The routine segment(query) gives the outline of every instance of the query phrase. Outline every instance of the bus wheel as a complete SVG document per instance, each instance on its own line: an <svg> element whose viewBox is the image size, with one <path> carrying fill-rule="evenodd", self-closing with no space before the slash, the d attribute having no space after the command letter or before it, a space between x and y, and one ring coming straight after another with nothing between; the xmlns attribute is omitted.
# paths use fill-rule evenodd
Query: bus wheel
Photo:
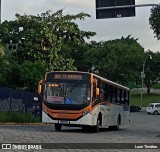
<svg viewBox="0 0 160 152"><path fill-rule="evenodd" d="M117 121L117 125L113 126L109 126L109 129L115 131L119 130L120 121L118 117Z"/></svg>
<svg viewBox="0 0 160 152"><path fill-rule="evenodd" d="M115 127L114 125L114 129L115 131L119 130L120 121L118 117L117 121L117 125Z"/></svg>
<svg viewBox="0 0 160 152"><path fill-rule="evenodd" d="M61 124L55 124L55 129L56 131L60 131L62 126Z"/></svg>
<svg viewBox="0 0 160 152"><path fill-rule="evenodd" d="M93 132L98 133L99 132L100 120L98 116L96 127L95 125L93 128Z"/></svg>

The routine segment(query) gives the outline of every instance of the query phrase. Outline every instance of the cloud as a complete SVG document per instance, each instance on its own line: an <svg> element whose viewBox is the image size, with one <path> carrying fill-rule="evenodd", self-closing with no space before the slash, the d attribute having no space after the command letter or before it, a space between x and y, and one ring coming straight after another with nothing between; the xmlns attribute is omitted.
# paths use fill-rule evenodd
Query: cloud
<svg viewBox="0 0 160 152"><path fill-rule="evenodd" d="M53 4L51 3L55 4L67 7L81 8L85 8L92 9L94 8L94 2L95 4L94 0L53 0L55 1L50 1L50 4Z"/></svg>
<svg viewBox="0 0 160 152"><path fill-rule="evenodd" d="M125 36L131 35L135 38L139 38L139 41L142 46L146 49L157 50L159 49L159 42L155 39L149 24L148 19L150 15L150 8L152 7L140 7L136 8L136 17L127 18L109 19L104 19L96 20L95 0L2 0L2 21L7 20L13 20L16 13L18 13L22 15L25 14L30 14L35 15L40 14L47 11L47 10L51 10L55 12L60 9L64 9L64 13L67 14L76 14L82 12L83 12L87 13L91 15L91 18L86 18L86 20L84 21L78 21L79 28L83 30L89 31L93 31L97 33L97 35L91 39L99 41L103 40L104 41L112 39L121 38L122 36L127 37ZM153 4L151 3L158 4L160 0L135 0L137 5L138 4Z"/></svg>

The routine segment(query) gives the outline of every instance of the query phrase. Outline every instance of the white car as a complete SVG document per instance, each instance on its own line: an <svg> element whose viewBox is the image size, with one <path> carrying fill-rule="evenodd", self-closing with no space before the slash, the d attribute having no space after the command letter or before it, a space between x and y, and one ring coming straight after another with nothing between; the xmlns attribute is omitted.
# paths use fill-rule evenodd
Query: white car
<svg viewBox="0 0 160 152"><path fill-rule="evenodd" d="M160 114L160 103L151 103L147 106L146 111L148 114L154 114L155 115Z"/></svg>

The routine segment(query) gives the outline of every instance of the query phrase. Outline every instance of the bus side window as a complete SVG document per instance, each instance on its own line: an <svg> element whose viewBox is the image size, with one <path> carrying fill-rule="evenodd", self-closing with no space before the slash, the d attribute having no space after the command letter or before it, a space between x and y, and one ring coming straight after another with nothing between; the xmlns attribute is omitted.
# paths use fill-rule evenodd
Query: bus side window
<svg viewBox="0 0 160 152"><path fill-rule="evenodd" d="M120 89L117 89L117 103L120 103L121 101Z"/></svg>
<svg viewBox="0 0 160 152"><path fill-rule="evenodd" d="M110 102L114 101L113 100L113 96L112 98L113 94L113 87L111 85L107 84L105 86L105 99Z"/></svg>
<svg viewBox="0 0 160 152"><path fill-rule="evenodd" d="M126 103L129 104L129 92L125 91L124 95L124 99L125 105Z"/></svg>
<svg viewBox="0 0 160 152"><path fill-rule="evenodd" d="M125 91L121 90L121 103L124 104L125 102L124 95Z"/></svg>
<svg viewBox="0 0 160 152"><path fill-rule="evenodd" d="M109 88L110 100L110 102L114 101L112 99L113 97L112 98L113 88L110 84Z"/></svg>
<svg viewBox="0 0 160 152"><path fill-rule="evenodd" d="M106 83L104 88L105 94L105 100L108 101L109 101L109 96L108 85Z"/></svg>
<svg viewBox="0 0 160 152"><path fill-rule="evenodd" d="M103 101L106 99L105 85L102 83L100 85L100 90L99 99Z"/></svg>
<svg viewBox="0 0 160 152"><path fill-rule="evenodd" d="M117 86L115 89L115 103L117 103Z"/></svg>
<svg viewBox="0 0 160 152"><path fill-rule="evenodd" d="M98 85L98 82L97 81L99 80L95 79L94 78L93 85L93 100L97 99L98 97L96 93Z"/></svg>
<svg viewBox="0 0 160 152"><path fill-rule="evenodd" d="M116 88L114 87L112 87L112 102L115 103L116 103L116 93L115 95L116 91Z"/></svg>

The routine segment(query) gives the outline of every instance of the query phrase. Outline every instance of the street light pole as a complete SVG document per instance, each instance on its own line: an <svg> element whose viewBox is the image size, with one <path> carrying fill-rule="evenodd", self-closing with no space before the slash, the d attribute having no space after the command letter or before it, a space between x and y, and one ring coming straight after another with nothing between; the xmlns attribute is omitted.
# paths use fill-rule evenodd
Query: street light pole
<svg viewBox="0 0 160 152"><path fill-rule="evenodd" d="M144 72L145 62L143 64L143 68L141 73L142 83L141 98L141 101L143 100L143 93L144 81L145 76ZM141 102L141 103L142 103L143 102Z"/></svg>
<svg viewBox="0 0 160 152"><path fill-rule="evenodd" d="M142 67L141 77L142 79L142 84L141 97L141 103L142 105L143 95L143 91L144 85L145 71L144 70L146 62L148 57L151 59L152 59L152 56L148 54L145 59Z"/></svg>

